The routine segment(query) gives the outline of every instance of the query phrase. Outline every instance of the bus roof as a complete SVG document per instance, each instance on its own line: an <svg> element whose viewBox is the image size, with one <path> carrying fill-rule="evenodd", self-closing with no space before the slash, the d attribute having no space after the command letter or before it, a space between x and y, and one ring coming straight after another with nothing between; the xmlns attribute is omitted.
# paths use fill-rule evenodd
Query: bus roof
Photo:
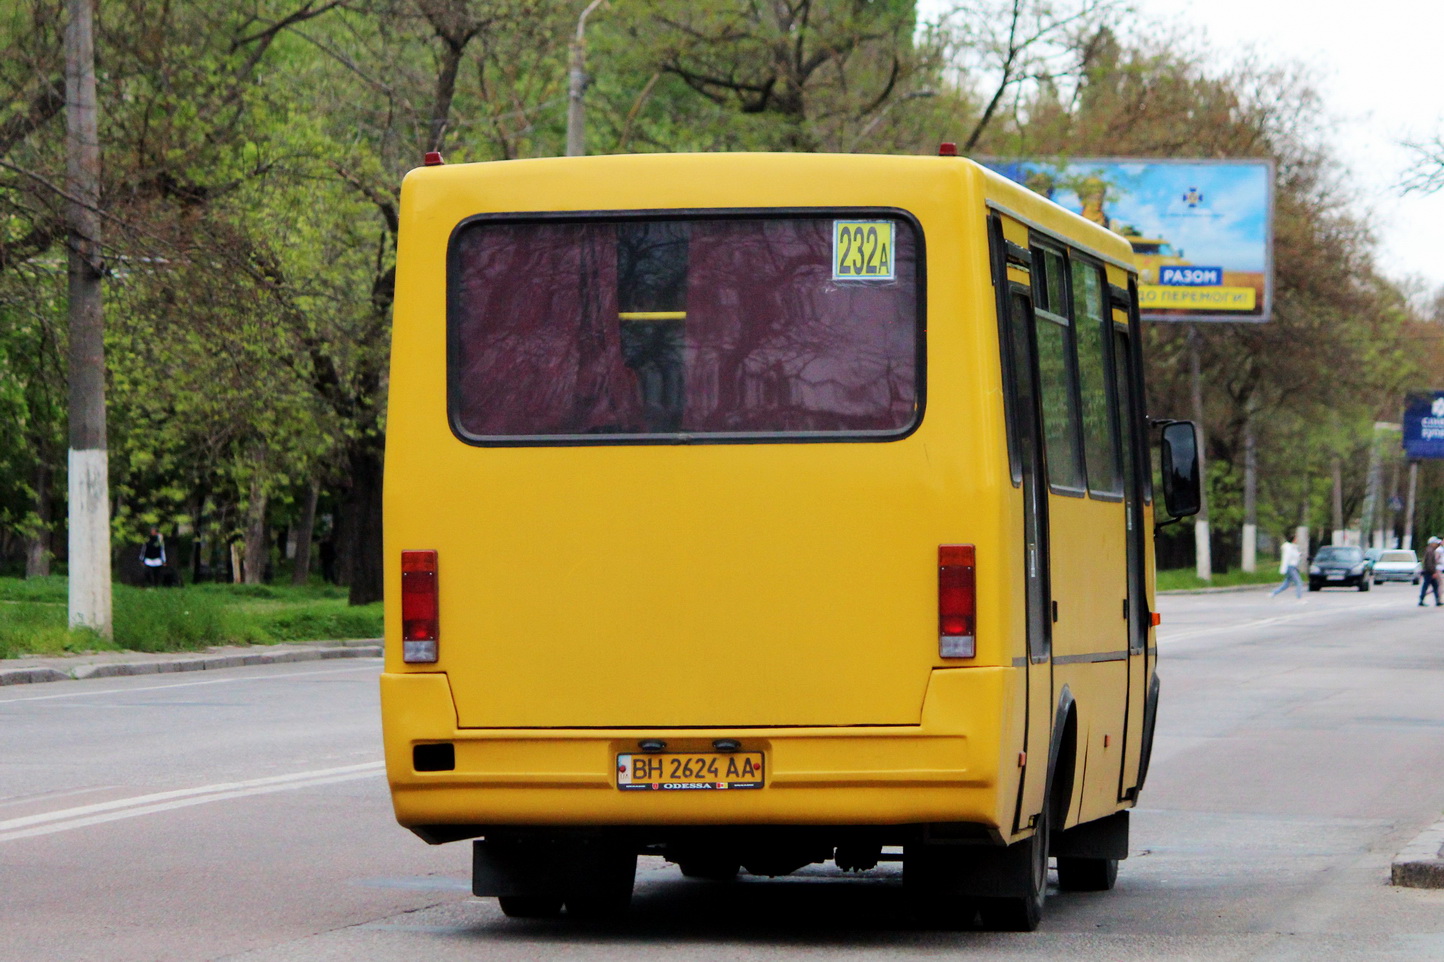
<svg viewBox="0 0 1444 962"><path fill-rule="evenodd" d="M973 195L981 195L987 205L1130 271L1137 269L1128 241L967 158L944 156L745 152L741 153L665 153L512 160L415 168L407 175L402 192L411 194L424 183L424 191L473 193L476 172L485 169L487 186L476 210L516 210L498 197L514 198L509 181L524 198L541 174L573 169L575 176L547 178L547 211L596 211L602 194L604 209L673 209L691 207L760 207L815 206L815 200L791 200L817 196L819 183L844 184L847 206L895 206L900 188L923 179L963 171ZM454 211L456 194L443 206Z"/></svg>

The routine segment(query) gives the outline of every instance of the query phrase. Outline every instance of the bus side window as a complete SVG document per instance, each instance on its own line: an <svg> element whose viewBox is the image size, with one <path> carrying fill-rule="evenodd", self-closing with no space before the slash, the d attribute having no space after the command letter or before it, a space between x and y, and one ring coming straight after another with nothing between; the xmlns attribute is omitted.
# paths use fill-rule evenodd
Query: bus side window
<svg viewBox="0 0 1444 962"><path fill-rule="evenodd" d="M1063 254L1051 248L1034 246L1034 265L1043 269L1035 271L1035 298L1036 358L1049 484L1053 487L1081 492L1085 485L1079 447L1078 415L1072 383L1072 337Z"/></svg>
<svg viewBox="0 0 1444 962"><path fill-rule="evenodd" d="M1010 477L1015 488L1022 483L1022 467L1020 459L1019 420L1021 416L1018 395L1020 388L1018 370L1017 351L1013 344L1013 324L1011 310L1017 310L1009 293L1007 250L1010 245L1004 236L1001 218L995 213L989 217L989 232L991 263L996 294L999 325L999 344Z"/></svg>
<svg viewBox="0 0 1444 962"><path fill-rule="evenodd" d="M1132 496L1137 497L1141 492L1141 486L1136 476L1137 452L1141 442L1135 429L1136 415L1135 395L1131 387L1130 367L1129 334L1126 328L1115 326L1113 334L1113 358L1117 427L1121 445L1123 476Z"/></svg>
<svg viewBox="0 0 1444 962"><path fill-rule="evenodd" d="M1110 383L1109 345L1106 333L1109 323L1105 315L1105 289L1099 267L1073 256L1071 260L1074 330L1078 364L1083 442L1089 490L1095 494L1117 497L1122 493L1115 428L1116 420L1110 402Z"/></svg>

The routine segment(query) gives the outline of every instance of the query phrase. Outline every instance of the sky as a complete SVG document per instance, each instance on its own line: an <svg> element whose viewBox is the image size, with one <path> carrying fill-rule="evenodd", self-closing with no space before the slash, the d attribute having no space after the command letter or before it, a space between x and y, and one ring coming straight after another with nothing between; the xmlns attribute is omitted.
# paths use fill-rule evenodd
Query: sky
<svg viewBox="0 0 1444 962"><path fill-rule="evenodd" d="M1444 193L1401 196L1397 186L1412 157L1402 142L1444 136L1444 7L1433 0L1371 0L1365 3L1321 0L1131 0L1141 22L1153 22L1161 32L1203 37L1221 67L1251 46L1269 62L1299 62L1312 69L1314 82L1333 121L1324 140L1347 169L1344 186L1357 198L1378 239L1379 272L1397 281L1419 277L1429 289L1444 287ZM949 5L941 0L923 0L918 4L923 16Z"/></svg>

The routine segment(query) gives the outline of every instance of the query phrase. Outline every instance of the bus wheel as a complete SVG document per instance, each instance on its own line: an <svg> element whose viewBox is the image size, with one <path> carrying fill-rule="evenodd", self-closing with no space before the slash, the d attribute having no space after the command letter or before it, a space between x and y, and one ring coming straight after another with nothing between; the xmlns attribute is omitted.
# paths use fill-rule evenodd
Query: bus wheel
<svg viewBox="0 0 1444 962"><path fill-rule="evenodd" d="M919 907L920 916L925 925L938 930L947 931L964 931L972 928L978 915L979 900L971 897L962 897L948 898L939 893L923 900Z"/></svg>
<svg viewBox="0 0 1444 962"><path fill-rule="evenodd" d="M500 896L498 900L503 914L511 918L554 918L560 915L563 901L560 897L540 896Z"/></svg>
<svg viewBox="0 0 1444 962"><path fill-rule="evenodd" d="M1040 923L1046 897L1048 868L1048 841L1053 807L1050 803L1044 805L1032 837L1009 847L1004 854L1007 859L1014 862L1012 874L1021 890L1012 894L981 899L978 906L984 928L999 931L1034 931Z"/></svg>
<svg viewBox="0 0 1444 962"><path fill-rule="evenodd" d="M927 927L942 930L964 930L972 928L979 912L974 883L978 875L979 862L966 847L932 846L920 844L905 846L903 860L903 886L919 922Z"/></svg>
<svg viewBox="0 0 1444 962"><path fill-rule="evenodd" d="M678 863L681 874L687 878L714 881L730 881L737 876L741 867L739 861L718 857L701 857L684 859Z"/></svg>
<svg viewBox="0 0 1444 962"><path fill-rule="evenodd" d="M1105 891L1113 889L1116 882L1118 870L1118 858L1109 858L1058 857L1057 862L1058 882L1060 890L1069 891Z"/></svg>
<svg viewBox="0 0 1444 962"><path fill-rule="evenodd" d="M588 921L606 921L615 919L627 913L632 896L637 860L636 853L617 846L610 846L602 851L593 872L588 873L584 883L565 896L566 911L571 917Z"/></svg>
<svg viewBox="0 0 1444 962"><path fill-rule="evenodd" d="M568 915L576 919L591 922L611 921L625 915L629 908L632 893L630 888L625 891L601 891L580 895L571 896L566 899L566 908Z"/></svg>

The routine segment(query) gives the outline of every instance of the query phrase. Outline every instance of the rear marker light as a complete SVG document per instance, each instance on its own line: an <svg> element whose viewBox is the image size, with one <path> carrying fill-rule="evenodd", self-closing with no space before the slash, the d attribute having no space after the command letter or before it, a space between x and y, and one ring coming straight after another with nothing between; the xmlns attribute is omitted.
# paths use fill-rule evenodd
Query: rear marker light
<svg viewBox="0 0 1444 962"><path fill-rule="evenodd" d="M938 601L939 655L945 658L973 658L976 654L975 623L975 550L974 545L940 545L938 551Z"/></svg>
<svg viewBox="0 0 1444 962"><path fill-rule="evenodd" d="M437 576L437 552L433 550L421 551L402 551L401 558L402 653L404 664L433 663L438 660L438 646L439 622Z"/></svg>

